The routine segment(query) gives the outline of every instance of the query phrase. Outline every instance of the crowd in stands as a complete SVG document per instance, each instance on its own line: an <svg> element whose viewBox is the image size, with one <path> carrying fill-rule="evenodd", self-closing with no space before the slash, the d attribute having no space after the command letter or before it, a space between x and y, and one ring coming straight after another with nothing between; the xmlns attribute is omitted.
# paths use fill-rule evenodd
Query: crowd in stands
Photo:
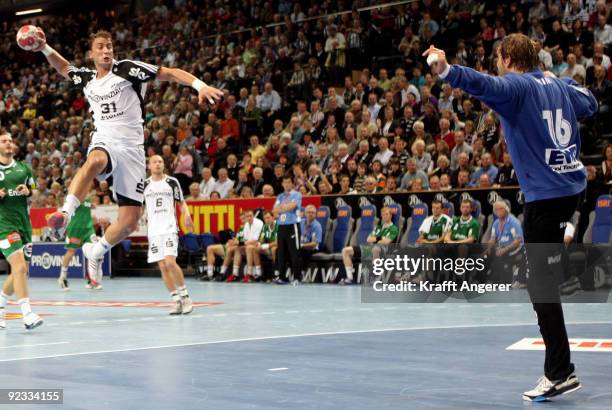
<svg viewBox="0 0 612 410"><path fill-rule="evenodd" d="M264 1L256 0L239 2L175 0L129 16L118 13L84 13L49 17L44 22L30 21L43 27L50 44L78 67L87 65L88 34L102 28L113 33L116 58L128 58L165 66L182 68L225 92L224 100L212 106L199 106L193 89L169 83L154 82L146 95L145 144L147 155L161 154L168 172L179 180L188 200L268 196L282 192L281 177L291 171L296 189L304 195L391 192L518 185L497 116L489 107L431 74L421 54L431 43L446 50L452 62L495 74L495 47L508 33L521 32L531 37L539 51L541 69L571 77L591 90L600 102L598 117L584 124L583 137L587 146L609 130L608 118L612 94L610 11L605 2L576 0L503 2L465 0L423 1L359 12L357 8L373 2ZM52 207L62 203L68 185L85 158L92 133L92 121L84 96L54 71L40 54L21 51L13 40L21 22L4 21L0 27L0 126L11 134L19 148L18 157L32 165L38 184L33 206ZM601 165L588 168L589 180L604 184L612 183L612 145L599 144L595 149L604 150ZM112 203L110 184L101 182L93 191L94 202ZM349 12L331 17L327 14L345 10Z"/></svg>

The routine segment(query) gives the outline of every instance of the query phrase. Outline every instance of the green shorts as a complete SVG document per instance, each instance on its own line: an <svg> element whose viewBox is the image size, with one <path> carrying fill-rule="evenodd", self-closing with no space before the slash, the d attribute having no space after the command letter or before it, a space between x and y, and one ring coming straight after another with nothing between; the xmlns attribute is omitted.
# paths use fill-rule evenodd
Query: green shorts
<svg viewBox="0 0 612 410"><path fill-rule="evenodd" d="M65 249L78 249L82 247L86 243L91 242L91 238L95 236L95 232L93 230L73 229L69 229L66 233L66 242Z"/></svg>
<svg viewBox="0 0 612 410"><path fill-rule="evenodd" d="M31 231L12 231L4 232L0 232L0 249L7 260L9 259L10 255L18 251L23 251L26 262L29 262L32 254Z"/></svg>

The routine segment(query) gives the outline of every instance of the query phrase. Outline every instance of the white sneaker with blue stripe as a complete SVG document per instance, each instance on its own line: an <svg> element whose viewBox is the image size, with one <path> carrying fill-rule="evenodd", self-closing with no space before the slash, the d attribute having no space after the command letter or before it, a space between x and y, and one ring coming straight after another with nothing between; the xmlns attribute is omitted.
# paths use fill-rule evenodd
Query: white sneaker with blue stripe
<svg viewBox="0 0 612 410"><path fill-rule="evenodd" d="M549 401L550 398L555 396L567 394L577 390L582 387L575 374L571 373L567 378L554 381L549 380L546 376L542 376L538 381L537 386L531 390L523 393L523 399L526 401L540 402Z"/></svg>

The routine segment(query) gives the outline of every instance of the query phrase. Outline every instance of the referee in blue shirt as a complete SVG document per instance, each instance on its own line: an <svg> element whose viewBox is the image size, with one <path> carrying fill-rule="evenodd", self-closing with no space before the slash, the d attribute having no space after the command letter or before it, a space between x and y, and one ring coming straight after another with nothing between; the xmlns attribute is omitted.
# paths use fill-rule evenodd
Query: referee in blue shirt
<svg viewBox="0 0 612 410"><path fill-rule="evenodd" d="M589 117L597 112L597 102L592 93L569 78L557 79L553 74L540 72L538 55L530 39L522 34L511 34L503 39L496 51L497 77L480 73L470 68L447 64L445 52L431 46L423 55L434 55L438 62L432 61L432 69L453 87L462 89L487 104L499 115L507 144L521 188L525 195L524 219L524 234L526 244L538 243L538 249L528 253L529 280L527 285L546 348L544 374L534 389L523 393L523 399L529 401L545 401L551 397L572 392L581 387L570 359L569 345L555 271L560 268L563 238L565 226L581 202L582 194L586 187L586 171L579 158L580 152L579 118Z"/></svg>
<svg viewBox="0 0 612 410"><path fill-rule="evenodd" d="M278 229L277 240L277 259L279 276L273 281L278 284L286 284L286 268L290 266L295 280L299 281L301 278L301 267L299 255L300 243L300 221L299 214L302 198L301 193L295 191L292 178L288 173L282 178L282 184L284 192L278 195L274 207L273 212L278 215L277 220Z"/></svg>

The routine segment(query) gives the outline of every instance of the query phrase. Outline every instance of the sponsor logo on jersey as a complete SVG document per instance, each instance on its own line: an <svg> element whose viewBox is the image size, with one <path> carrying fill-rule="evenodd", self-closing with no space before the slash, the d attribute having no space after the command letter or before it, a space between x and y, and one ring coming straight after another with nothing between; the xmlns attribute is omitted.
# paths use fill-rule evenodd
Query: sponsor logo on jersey
<svg viewBox="0 0 612 410"><path fill-rule="evenodd" d="M81 240L80 238L76 237L71 237L73 238L69 238L69 244L80 245L82 241Z"/></svg>
<svg viewBox="0 0 612 410"><path fill-rule="evenodd" d="M149 77L148 75L139 68L138 67L134 67L130 69L128 74L133 77L135 77L143 81L148 79Z"/></svg>
<svg viewBox="0 0 612 410"><path fill-rule="evenodd" d="M21 241L21 237L19 233L17 232L13 232L8 235L7 238L10 244L16 243Z"/></svg>
<svg viewBox="0 0 612 410"><path fill-rule="evenodd" d="M136 192L142 194L144 191L144 182L142 179L137 183L136 188Z"/></svg>
<svg viewBox="0 0 612 410"><path fill-rule="evenodd" d="M116 96L121 93L121 89L115 89L110 92L106 94L102 94L102 95L95 94L90 91L87 96L88 100L95 102L98 102L110 99Z"/></svg>
<svg viewBox="0 0 612 410"><path fill-rule="evenodd" d="M27 196L27 194L25 193L21 193L15 190L11 189L8 190L8 194L10 197L23 196Z"/></svg>
<svg viewBox="0 0 612 410"><path fill-rule="evenodd" d="M545 150L545 161L554 172L561 173L572 172L583 169L583 165L579 159L576 145L575 144L565 148L549 148Z"/></svg>

